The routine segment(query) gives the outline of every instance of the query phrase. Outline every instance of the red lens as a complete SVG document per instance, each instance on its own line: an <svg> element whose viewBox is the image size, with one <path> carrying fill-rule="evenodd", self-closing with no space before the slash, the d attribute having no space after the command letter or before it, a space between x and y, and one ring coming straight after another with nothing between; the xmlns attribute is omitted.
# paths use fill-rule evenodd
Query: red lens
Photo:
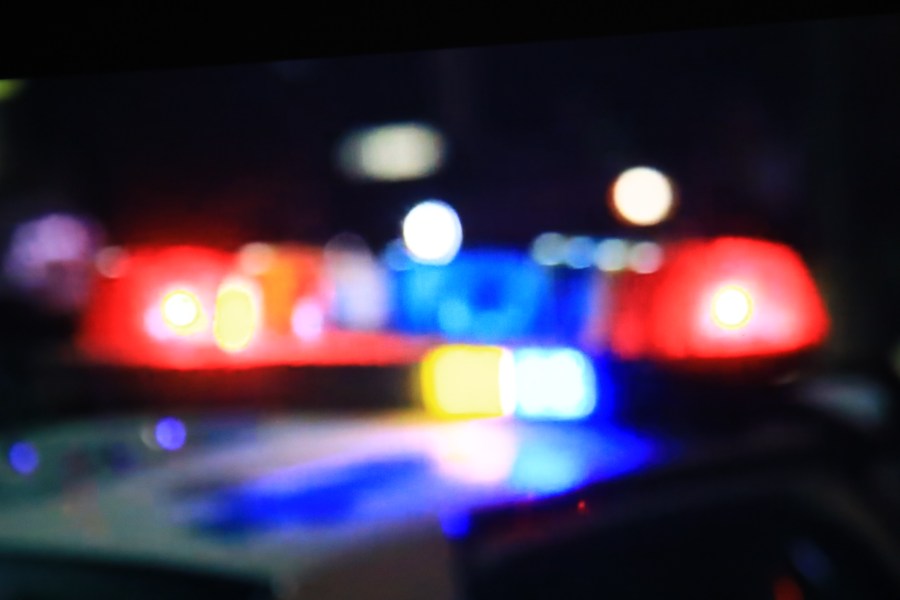
<svg viewBox="0 0 900 600"><path fill-rule="evenodd" d="M202 247L179 246L166 248L143 247L130 249L123 253L113 276L103 276L99 280L82 324L80 347L93 356L140 362L163 362L180 360L207 337L211 340L211 321L218 287L231 270L234 260L232 254Z"/></svg>
<svg viewBox="0 0 900 600"><path fill-rule="evenodd" d="M612 299L609 342L613 352L623 358L694 359L761 357L795 352L821 343L828 333L829 323L826 310L812 277L800 256L786 245L761 240L738 238L719 238L710 240L684 242L667 248L662 269L650 274L627 274L618 279Z"/></svg>

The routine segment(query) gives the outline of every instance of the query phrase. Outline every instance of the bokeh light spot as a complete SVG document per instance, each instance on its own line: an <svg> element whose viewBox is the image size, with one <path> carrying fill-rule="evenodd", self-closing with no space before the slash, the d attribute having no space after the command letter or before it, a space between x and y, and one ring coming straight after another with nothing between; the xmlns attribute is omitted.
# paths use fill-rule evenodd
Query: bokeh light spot
<svg viewBox="0 0 900 600"><path fill-rule="evenodd" d="M578 236L570 239L566 245L566 256L565 261L568 267L578 269L584 269L589 267L593 264L596 245L591 238L584 236Z"/></svg>
<svg viewBox="0 0 900 600"><path fill-rule="evenodd" d="M740 286L732 285L727 285L720 288L715 294L712 301L712 317L720 327L728 329L737 329L746 325L752 315L752 299L749 293Z"/></svg>
<svg viewBox="0 0 900 600"><path fill-rule="evenodd" d="M225 282L220 288L216 300L213 333L216 343L220 349L230 353L239 352L245 349L250 343L256 334L261 320L260 307L254 287L248 282L238 280Z"/></svg>
<svg viewBox="0 0 900 600"><path fill-rule="evenodd" d="M512 360L511 352L503 348L490 346L447 345L437 348L429 353L422 362L420 369L423 399L427 410L433 414L445 417L492 417L511 414L510 402L503 395L506 388L501 381L512 373L505 364Z"/></svg>
<svg viewBox="0 0 900 600"><path fill-rule="evenodd" d="M670 216L674 207L675 197L673 186L669 178L657 170L646 167L636 167L625 171L616 179L611 190L612 207L615 215L627 224L639 226L650 226L658 224Z"/></svg>
<svg viewBox="0 0 900 600"><path fill-rule="evenodd" d="M184 446L187 436L187 429L183 422L176 418L172 417L168 417L162 419L157 422L154 430L154 438L159 447L168 451L175 451L180 449Z"/></svg>
<svg viewBox="0 0 900 600"><path fill-rule="evenodd" d="M299 339L306 341L318 339L322 334L324 330L324 316L323 311L319 304L313 300L306 299L302 299L297 302L294 308L291 322L292 326L292 330Z"/></svg>
<svg viewBox="0 0 900 600"><path fill-rule="evenodd" d="M622 271L628 264L628 258L629 248L626 241L618 239L608 239L600 242L597 246L595 253L595 263L598 268L605 272L615 272Z"/></svg>
<svg viewBox="0 0 900 600"><path fill-rule="evenodd" d="M410 254L417 261L428 264L446 264L453 260L461 247L462 239L462 227L456 211L447 203L436 200L429 200L418 204L405 217L402 228L404 243Z"/></svg>
<svg viewBox="0 0 900 600"><path fill-rule="evenodd" d="M178 334L188 334L200 319L202 314L202 308L196 295L186 290L177 290L167 293L163 299L161 309L165 324L174 332Z"/></svg>
<svg viewBox="0 0 900 600"><path fill-rule="evenodd" d="M534 261L543 266L556 266L560 264L566 259L567 238L561 234L554 232L546 232L536 237L531 246L531 255Z"/></svg>
<svg viewBox="0 0 900 600"><path fill-rule="evenodd" d="M38 468L40 461L40 457L36 448L31 444L27 442L17 442L10 447L8 455L9 463L13 470L22 475L28 475L34 472Z"/></svg>
<svg viewBox="0 0 900 600"><path fill-rule="evenodd" d="M437 172L444 163L446 144L441 133L431 126L420 123L398 123L365 129L355 132L344 139L339 148L339 161L341 169L350 178L386 181L397 181L412 180L427 177Z"/></svg>

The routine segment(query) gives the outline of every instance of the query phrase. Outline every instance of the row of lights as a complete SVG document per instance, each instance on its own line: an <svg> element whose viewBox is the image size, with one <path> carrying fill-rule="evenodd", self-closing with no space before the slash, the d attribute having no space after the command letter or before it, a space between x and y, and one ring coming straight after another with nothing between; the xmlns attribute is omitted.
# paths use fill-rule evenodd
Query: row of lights
<svg viewBox="0 0 900 600"><path fill-rule="evenodd" d="M655 272L661 266L663 259L663 251L659 244L649 241L633 242L616 238L598 240L585 236L567 237L554 231L539 235L533 242L531 248L532 259L540 265L549 267L564 266L575 269L585 269L593 267L609 273L619 272L627 269L642 274Z"/></svg>
<svg viewBox="0 0 900 600"><path fill-rule="evenodd" d="M584 269L594 266L606 272L615 272L630 269L639 273L649 273L658 270L662 260L662 252L659 245L651 241L631 242L616 238L597 241L587 236L567 237L559 233L547 232L537 237L532 244L531 253L534 260L544 266L566 266L577 269ZM452 261L458 253L462 245L463 233L459 216L448 203L437 200L427 200L415 206L406 216L402 225L403 249L410 258L422 264L443 265ZM396 249L388 248L389 260L397 261Z"/></svg>

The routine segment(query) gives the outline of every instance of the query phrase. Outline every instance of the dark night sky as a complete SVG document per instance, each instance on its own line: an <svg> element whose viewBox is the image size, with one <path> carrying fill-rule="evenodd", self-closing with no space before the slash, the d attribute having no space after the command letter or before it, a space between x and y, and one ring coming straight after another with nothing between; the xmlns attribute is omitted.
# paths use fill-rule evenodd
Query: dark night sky
<svg viewBox="0 0 900 600"><path fill-rule="evenodd" d="M472 231L479 231L480 213L495 203L517 213L515 227L485 234L485 242L500 236L521 244L546 224L543 205L551 206L559 229L611 227L602 202L603 190L618 169L638 161L666 167L698 201L685 203L688 211L706 201L711 172L737 168L742 157L728 133L741 134L740 145L754 143L737 129L744 105L750 110L749 134L770 137L773 144L790 144L809 93L809 60L802 35L787 27L770 27L767 32L707 32L490 48L459 53L468 92L455 103L470 105L450 137L454 152L446 172L430 181L394 186L349 186L338 178L331 161L336 140L355 125L422 118L445 127L453 109L440 101L442 68L436 52L313 61L292 75L268 65L38 80L12 110L13 136L24 186L58 180L87 207L130 236L137 204L154 209L191 203L191 212L219 211L219 220L240 219L252 235L317 237L345 227L356 227L375 242L393 234L379 215L391 211L397 218L418 195L444 195L471 216ZM701 164L709 157L725 156L722 166ZM248 208L225 208L226 203L243 201ZM280 207L263 212L260 203ZM733 182L735 173L718 173Z"/></svg>

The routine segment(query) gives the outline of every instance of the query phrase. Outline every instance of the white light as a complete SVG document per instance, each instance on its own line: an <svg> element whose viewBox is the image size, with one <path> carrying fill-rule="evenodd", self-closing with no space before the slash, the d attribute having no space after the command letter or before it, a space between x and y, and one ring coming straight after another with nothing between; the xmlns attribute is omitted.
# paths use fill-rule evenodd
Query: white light
<svg viewBox="0 0 900 600"><path fill-rule="evenodd" d="M641 242L634 245L629 253L628 263L630 268L635 272L641 274L647 274L652 273L658 270L662 264L663 258L663 253L661 247L657 244L653 242Z"/></svg>
<svg viewBox="0 0 900 600"><path fill-rule="evenodd" d="M628 265L628 244L624 240L616 239L608 239L599 243L596 249L595 256L595 263L598 268L605 272L615 272L623 270Z"/></svg>
<svg viewBox="0 0 900 600"><path fill-rule="evenodd" d="M513 362L510 372L502 382L505 394L514 397L515 412L519 417L537 419L579 419L590 415L596 406L597 398L596 377L590 361L581 353L572 349L521 349L513 352Z"/></svg>
<svg viewBox="0 0 900 600"><path fill-rule="evenodd" d="M152 337L158 340L166 340L194 337L206 330L207 323L205 310L196 293L187 287L176 287L165 294L161 297L159 303L154 303L147 307L144 316L145 331Z"/></svg>
<svg viewBox="0 0 900 600"><path fill-rule="evenodd" d="M712 306L712 316L716 323L721 327L728 329L736 329L745 326L752 315L752 300L750 294L743 288L733 285L728 285L720 288L713 297Z"/></svg>
<svg viewBox="0 0 900 600"><path fill-rule="evenodd" d="M669 217L673 209L675 197L673 187L669 179L659 171L645 167L638 167L624 171L615 181L612 188L612 204L614 211L619 218L632 225L647 226L656 225Z"/></svg>
<svg viewBox="0 0 900 600"><path fill-rule="evenodd" d="M342 168L349 177L357 178L390 181L411 180L431 176L443 165L446 145L440 132L425 124L411 123L400 123L371 128L356 132L344 140L339 151L339 159Z"/></svg>
<svg viewBox="0 0 900 600"><path fill-rule="evenodd" d="M562 263L565 259L567 239L563 235L553 232L540 234L532 243L531 252L533 260L539 264L545 266L556 266Z"/></svg>
<svg viewBox="0 0 900 600"><path fill-rule="evenodd" d="M184 328L189 326L195 322L200 316L200 311L199 302L193 294L185 291L176 291L166 296L163 302L162 308L164 319L176 328Z"/></svg>
<svg viewBox="0 0 900 600"><path fill-rule="evenodd" d="M593 240L588 237L582 236L571 238L566 247L566 264L570 267L577 269L584 269L590 267L594 261L595 244Z"/></svg>
<svg viewBox="0 0 900 600"><path fill-rule="evenodd" d="M456 212L451 206L441 201L429 200L416 205L407 215L403 223L403 238L407 249L413 258L420 262L430 264L447 264L457 255L462 242L462 227Z"/></svg>

